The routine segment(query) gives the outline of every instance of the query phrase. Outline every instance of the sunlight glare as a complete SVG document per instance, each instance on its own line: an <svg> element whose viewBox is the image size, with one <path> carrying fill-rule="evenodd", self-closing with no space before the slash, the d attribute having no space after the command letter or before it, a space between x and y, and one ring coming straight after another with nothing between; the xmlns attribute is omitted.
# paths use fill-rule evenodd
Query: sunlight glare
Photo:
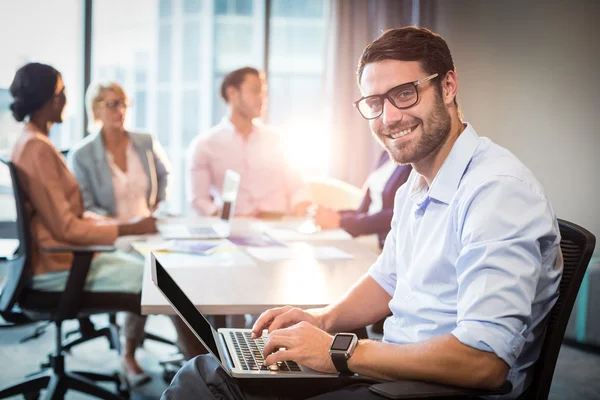
<svg viewBox="0 0 600 400"><path fill-rule="evenodd" d="M293 167L297 169L304 177L325 177L329 175L330 148L329 135L320 127L315 124L297 123L289 124L283 131L283 139L284 149L287 158ZM310 120L310 118L306 118L303 120Z"/></svg>

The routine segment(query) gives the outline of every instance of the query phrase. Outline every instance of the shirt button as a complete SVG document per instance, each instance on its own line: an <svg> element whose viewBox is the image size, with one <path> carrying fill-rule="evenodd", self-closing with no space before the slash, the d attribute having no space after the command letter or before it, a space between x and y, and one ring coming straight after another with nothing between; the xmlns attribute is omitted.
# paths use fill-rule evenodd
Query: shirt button
<svg viewBox="0 0 600 400"><path fill-rule="evenodd" d="M425 212L421 209L418 209L420 210L416 210L418 211L416 212L418 216L422 216L424 213Z"/></svg>

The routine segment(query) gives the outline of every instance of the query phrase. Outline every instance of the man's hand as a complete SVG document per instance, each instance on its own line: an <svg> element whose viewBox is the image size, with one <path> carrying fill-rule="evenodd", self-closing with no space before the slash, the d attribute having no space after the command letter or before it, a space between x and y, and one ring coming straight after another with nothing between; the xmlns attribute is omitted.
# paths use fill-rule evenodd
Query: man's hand
<svg viewBox="0 0 600 400"><path fill-rule="evenodd" d="M340 215L337 211L327 207L319 206L316 212L315 219L315 224L319 226L323 229L338 229L340 226Z"/></svg>
<svg viewBox="0 0 600 400"><path fill-rule="evenodd" d="M312 203L308 201L304 201L295 205L290 212L291 216L298 217L303 217L307 215L307 212Z"/></svg>
<svg viewBox="0 0 600 400"><path fill-rule="evenodd" d="M282 307L270 309L262 313L253 325L252 332L252 337L257 338L261 336L264 329L268 329L269 334L270 333L278 329L289 327L303 321L307 322L322 330L324 329L322 320L323 310L321 309L315 309L307 311L291 306Z"/></svg>
<svg viewBox="0 0 600 400"><path fill-rule="evenodd" d="M333 340L332 336L308 322L304 321L287 328L272 331L265 342L263 353L266 356L265 361L265 365L271 365L277 362L282 361L291 360L320 372L335 373L336 370L329 354L329 349Z"/></svg>

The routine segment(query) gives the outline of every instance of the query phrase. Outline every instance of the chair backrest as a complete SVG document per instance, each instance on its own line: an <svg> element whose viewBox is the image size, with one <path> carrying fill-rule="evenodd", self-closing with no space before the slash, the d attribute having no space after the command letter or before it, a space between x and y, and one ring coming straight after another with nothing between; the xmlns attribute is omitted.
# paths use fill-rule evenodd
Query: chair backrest
<svg viewBox="0 0 600 400"><path fill-rule="evenodd" d="M518 399L547 399L550 389L557 360L571 312L573 307L581 284L594 250L596 240L594 235L582 227L567 221L559 220L561 239L560 245L564 259L563 273L559 289L559 297L548 317L545 337L538 360L535 365L534 377L530 388Z"/></svg>
<svg viewBox="0 0 600 400"><path fill-rule="evenodd" d="M322 179L311 179L306 181L311 193L311 199L313 203L338 210L349 209L357 209L360 205L363 199L364 193L361 189L343 181L332 178L326 178Z"/></svg>
<svg viewBox="0 0 600 400"><path fill-rule="evenodd" d="M17 237L19 240L19 246L13 258L7 261L6 274L4 285L0 294L0 314L5 315L10 314L22 291L30 277L30 267L31 237L29 216L25 208L25 196L20 183L15 165L11 161L0 159L9 169L13 190L16 212L16 221Z"/></svg>

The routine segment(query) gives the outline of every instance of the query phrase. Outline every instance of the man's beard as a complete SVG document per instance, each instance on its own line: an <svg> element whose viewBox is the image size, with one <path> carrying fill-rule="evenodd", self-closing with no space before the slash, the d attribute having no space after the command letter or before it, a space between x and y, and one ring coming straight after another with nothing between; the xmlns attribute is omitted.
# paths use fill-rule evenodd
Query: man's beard
<svg viewBox="0 0 600 400"><path fill-rule="evenodd" d="M385 139L380 138L380 135L376 135L378 140L386 150L391 158L398 164L408 164L417 162L425 158L440 148L449 136L451 127L451 118L440 97L436 94L436 101L433 109L427 117L425 123L421 119L416 119L414 125L418 124L421 129L421 135L416 139L407 145L387 147ZM400 128L398 124L393 124L385 127L382 131L381 135L389 135L389 132L397 131Z"/></svg>

